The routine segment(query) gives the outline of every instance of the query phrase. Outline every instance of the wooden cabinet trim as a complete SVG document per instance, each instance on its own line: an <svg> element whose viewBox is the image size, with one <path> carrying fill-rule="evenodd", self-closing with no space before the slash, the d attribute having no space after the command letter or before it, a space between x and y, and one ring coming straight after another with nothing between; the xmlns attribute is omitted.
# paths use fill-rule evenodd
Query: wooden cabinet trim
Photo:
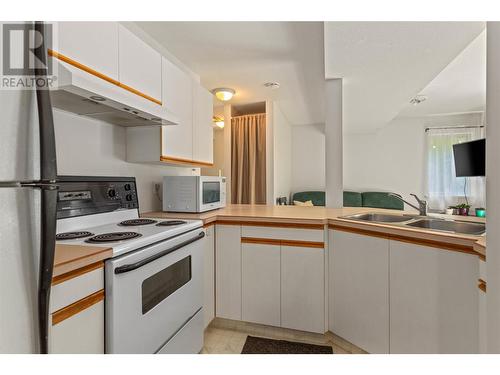
<svg viewBox="0 0 500 375"><path fill-rule="evenodd" d="M474 250L472 246L463 245L459 244L455 244L421 238L417 238L400 235L391 234L350 227L347 227L334 224L329 224L328 228L332 229L347 232L363 235L382 238L390 240L408 243L436 248L445 250L465 253L478 256L480 255Z"/></svg>
<svg viewBox="0 0 500 375"><path fill-rule="evenodd" d="M486 293L487 286L486 281L485 281L482 279L478 279L478 288L485 293Z"/></svg>
<svg viewBox="0 0 500 375"><path fill-rule="evenodd" d="M95 270L104 267L104 262L100 261L77 269L54 277L53 276L52 283L53 286L82 275L84 274Z"/></svg>
<svg viewBox="0 0 500 375"><path fill-rule="evenodd" d="M52 325L55 325L71 317L101 301L105 299L104 289L103 289L75 302L52 313Z"/></svg>
<svg viewBox="0 0 500 375"><path fill-rule="evenodd" d="M241 243L260 244L268 245L287 246L299 247L318 248L324 248L324 242L305 241L291 240L272 239L264 238L241 237Z"/></svg>
<svg viewBox="0 0 500 375"><path fill-rule="evenodd" d="M195 160L176 157L171 156L161 155L160 157L160 161L163 162L167 163L178 164L194 166L212 166L215 164L202 161Z"/></svg>
<svg viewBox="0 0 500 375"><path fill-rule="evenodd" d="M284 228L306 229L319 230L324 230L324 224L300 223L275 222L252 221L236 220L217 220L217 224L230 225L253 226L263 227Z"/></svg>
<svg viewBox="0 0 500 375"><path fill-rule="evenodd" d="M140 91L118 81L91 68L72 59L58 52L48 48L48 55L75 67L97 77L117 86L143 98L153 102L159 105L162 105L162 101L152 97Z"/></svg>

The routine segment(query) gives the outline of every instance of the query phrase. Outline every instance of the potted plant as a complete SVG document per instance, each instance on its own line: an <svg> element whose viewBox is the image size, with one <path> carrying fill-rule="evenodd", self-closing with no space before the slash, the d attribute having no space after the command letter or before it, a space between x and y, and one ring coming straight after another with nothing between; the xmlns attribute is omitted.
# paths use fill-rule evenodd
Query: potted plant
<svg viewBox="0 0 500 375"><path fill-rule="evenodd" d="M458 214L464 216L468 216L470 207L470 205L466 204L461 204L456 206L457 210L458 208Z"/></svg>
<svg viewBox="0 0 500 375"><path fill-rule="evenodd" d="M449 206L446 210L446 214L449 215L456 215L457 213L457 207L455 206Z"/></svg>

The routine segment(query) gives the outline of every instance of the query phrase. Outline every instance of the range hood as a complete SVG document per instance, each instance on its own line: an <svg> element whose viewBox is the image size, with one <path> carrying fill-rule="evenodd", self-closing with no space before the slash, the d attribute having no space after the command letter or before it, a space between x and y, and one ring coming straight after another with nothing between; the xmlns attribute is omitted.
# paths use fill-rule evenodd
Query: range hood
<svg viewBox="0 0 500 375"><path fill-rule="evenodd" d="M127 127L159 125L177 125L179 121L177 117L161 105L152 102L93 75L63 62L54 62L55 76L56 78L50 92L53 107L113 124Z"/></svg>

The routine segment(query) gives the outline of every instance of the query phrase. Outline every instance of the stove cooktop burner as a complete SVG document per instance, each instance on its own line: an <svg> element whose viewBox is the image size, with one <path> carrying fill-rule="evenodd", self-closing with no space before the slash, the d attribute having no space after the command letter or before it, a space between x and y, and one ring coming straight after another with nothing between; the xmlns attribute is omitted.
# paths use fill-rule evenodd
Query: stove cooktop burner
<svg viewBox="0 0 500 375"><path fill-rule="evenodd" d="M86 240L86 242L93 243L113 242L127 240L135 238L142 236L141 234L134 232L114 232L110 233L106 233L97 235Z"/></svg>
<svg viewBox="0 0 500 375"><path fill-rule="evenodd" d="M119 225L124 226L133 226L148 225L153 224L157 222L156 220L148 219L129 219L131 220L126 220L119 223Z"/></svg>
<svg viewBox="0 0 500 375"><path fill-rule="evenodd" d="M185 224L188 222L181 220L166 220L168 221L163 221L157 224L157 226L172 226Z"/></svg>
<svg viewBox="0 0 500 375"><path fill-rule="evenodd" d="M73 232L67 232L56 234L56 240L69 240L82 238L91 236L94 234L93 233L86 231L77 231Z"/></svg>

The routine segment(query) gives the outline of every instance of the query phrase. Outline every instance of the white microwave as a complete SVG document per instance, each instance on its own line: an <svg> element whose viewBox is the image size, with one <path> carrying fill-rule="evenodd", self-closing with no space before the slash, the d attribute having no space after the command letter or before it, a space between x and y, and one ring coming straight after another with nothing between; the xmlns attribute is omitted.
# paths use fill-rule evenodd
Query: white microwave
<svg viewBox="0 0 500 375"><path fill-rule="evenodd" d="M214 176L164 176L163 181L163 211L174 212L190 212L195 213L208 211L225 207L226 203L226 178Z"/></svg>

